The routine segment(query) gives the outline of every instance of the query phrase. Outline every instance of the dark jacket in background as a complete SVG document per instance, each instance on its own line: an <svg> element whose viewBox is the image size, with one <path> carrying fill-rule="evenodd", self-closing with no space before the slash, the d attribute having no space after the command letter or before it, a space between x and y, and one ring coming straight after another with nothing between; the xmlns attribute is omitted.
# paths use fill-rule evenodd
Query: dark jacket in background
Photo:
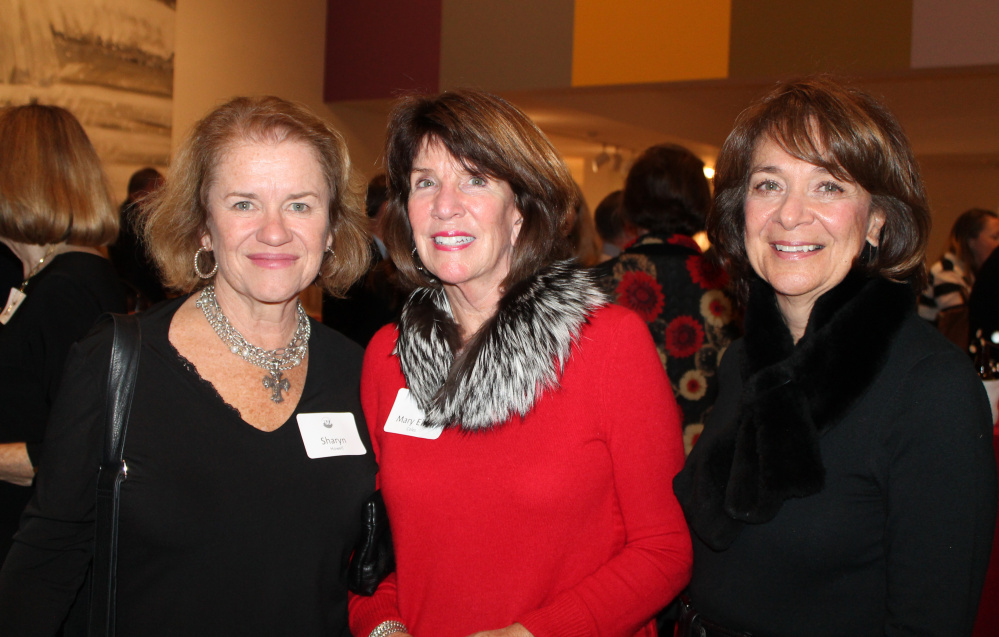
<svg viewBox="0 0 999 637"><path fill-rule="evenodd" d="M73 343L87 334L102 312L125 312L125 295L109 260L90 253L73 251L58 255L31 279L25 290L27 297L5 326L0 327L0 431L0 442L26 442L32 463L37 466L41 460L47 421L58 390L66 358ZM21 514L32 493L32 489L0 481L0 562L7 552Z"/></svg>
<svg viewBox="0 0 999 637"><path fill-rule="evenodd" d="M970 328L969 332L973 343L977 341L977 332L981 329L981 337L988 339L993 332L999 330L999 250L995 250L983 264L977 275L969 300L969 320Z"/></svg>
<svg viewBox="0 0 999 637"><path fill-rule="evenodd" d="M392 265L390 261L382 258L377 246L372 242L370 266L368 272L349 289L344 298L336 298L324 293L322 308L322 323L338 331L365 348L373 336L381 327L396 320L404 299L392 282Z"/></svg>
<svg viewBox="0 0 999 637"><path fill-rule="evenodd" d="M130 310L141 310L163 300L167 297L166 291L160 280L157 271L135 231L134 218L139 209L135 202L125 202L120 209L120 229L118 237L114 245L109 246L109 256L120 278L127 288Z"/></svg>
<svg viewBox="0 0 999 637"><path fill-rule="evenodd" d="M20 260L10 249L6 244L0 243L0 294L2 294L2 302L6 303L10 288L19 286L23 279L23 266Z"/></svg>

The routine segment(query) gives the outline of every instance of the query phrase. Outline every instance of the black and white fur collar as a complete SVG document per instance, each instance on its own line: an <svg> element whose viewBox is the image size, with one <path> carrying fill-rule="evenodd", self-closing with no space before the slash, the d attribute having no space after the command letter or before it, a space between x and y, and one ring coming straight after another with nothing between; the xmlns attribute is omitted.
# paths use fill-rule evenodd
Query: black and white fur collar
<svg viewBox="0 0 999 637"><path fill-rule="evenodd" d="M692 528L704 542L716 550L725 549L735 538L744 523L761 524L774 518L786 499L815 495L824 488L825 472L819 447L820 435L835 425L857 401L885 364L894 335L914 308L914 294L909 286L879 278L869 279L855 272L815 302L804 336L795 344L779 310L772 287L759 280L752 285L745 323L745 356L742 362L743 389L737 417L713 435L702 437L673 484Z"/></svg>
<svg viewBox="0 0 999 637"><path fill-rule="evenodd" d="M459 329L454 321L443 288L419 288L411 294L401 313L398 338L395 350L413 398L425 413L425 425L433 427L459 427L471 431L487 429L507 421L513 415L525 416L543 392L556 389L566 362L583 326L594 311L607 302L589 271L576 266L570 260L552 264L533 277L515 284L501 297L496 314L462 347Z"/></svg>

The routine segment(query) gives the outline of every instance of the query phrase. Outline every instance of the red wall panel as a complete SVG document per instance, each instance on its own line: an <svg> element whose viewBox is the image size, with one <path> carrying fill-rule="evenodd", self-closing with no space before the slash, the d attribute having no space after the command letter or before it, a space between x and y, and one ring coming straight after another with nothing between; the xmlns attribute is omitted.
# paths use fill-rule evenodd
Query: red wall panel
<svg viewBox="0 0 999 637"><path fill-rule="evenodd" d="M441 0L328 0L324 90L324 101L359 100L391 97L403 92L415 90L437 92L440 82Z"/></svg>

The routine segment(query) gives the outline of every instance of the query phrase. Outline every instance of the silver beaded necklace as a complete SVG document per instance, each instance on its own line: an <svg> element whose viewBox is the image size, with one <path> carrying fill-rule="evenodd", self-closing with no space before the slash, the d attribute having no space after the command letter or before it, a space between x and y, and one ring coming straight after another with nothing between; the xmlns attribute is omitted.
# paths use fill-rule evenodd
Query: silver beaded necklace
<svg viewBox="0 0 999 637"><path fill-rule="evenodd" d="M281 392L290 390L290 381L283 377L283 371L298 366L304 358L307 352L311 329L308 317L300 302L297 307L298 325L291 342L285 347L272 350L265 350L250 343L233 327L222 311L217 301L213 284L205 287L196 303L220 339L228 346L230 351L252 364L264 369L268 372L263 378L263 386L271 391L271 400L277 403L284 402Z"/></svg>

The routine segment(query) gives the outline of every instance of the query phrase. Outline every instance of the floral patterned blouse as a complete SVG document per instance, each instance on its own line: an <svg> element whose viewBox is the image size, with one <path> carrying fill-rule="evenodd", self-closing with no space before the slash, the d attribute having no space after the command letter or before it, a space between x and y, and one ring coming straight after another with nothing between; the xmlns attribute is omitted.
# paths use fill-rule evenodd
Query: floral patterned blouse
<svg viewBox="0 0 999 637"><path fill-rule="evenodd" d="M677 234L667 236L646 234L618 256L598 266L599 284L613 301L634 311L646 321L684 417L684 443L687 454L703 428L703 423L718 393L716 370L722 355L728 346L742 332L734 311L734 302L723 289L728 281L726 273L707 260L691 237Z"/></svg>

